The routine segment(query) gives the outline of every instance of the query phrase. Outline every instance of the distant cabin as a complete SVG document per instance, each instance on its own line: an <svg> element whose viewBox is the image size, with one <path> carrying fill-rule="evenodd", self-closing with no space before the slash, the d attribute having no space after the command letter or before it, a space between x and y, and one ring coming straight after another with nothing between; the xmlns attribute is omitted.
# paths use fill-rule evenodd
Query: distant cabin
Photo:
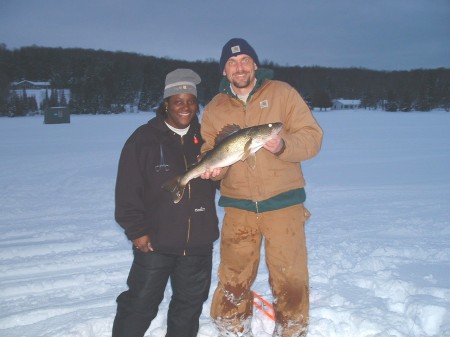
<svg viewBox="0 0 450 337"><path fill-rule="evenodd" d="M356 109L360 108L361 104L361 100L338 99L337 99L336 99L332 101L332 109L335 110L343 110Z"/></svg>
<svg viewBox="0 0 450 337"><path fill-rule="evenodd" d="M17 82L13 82L10 84L11 90L14 94L20 97L25 93L28 98L34 97L36 101L39 110L44 100L49 98L54 90L58 97L58 105L62 104L61 99L64 95L64 104L70 101L71 97L71 90L62 88L52 88L50 82L46 81L36 81L22 80Z"/></svg>
<svg viewBox="0 0 450 337"><path fill-rule="evenodd" d="M23 89L27 90L32 89L50 89L50 82L38 82L34 81L22 80L23 81L16 82L12 82L11 85L11 89L14 90L23 90Z"/></svg>

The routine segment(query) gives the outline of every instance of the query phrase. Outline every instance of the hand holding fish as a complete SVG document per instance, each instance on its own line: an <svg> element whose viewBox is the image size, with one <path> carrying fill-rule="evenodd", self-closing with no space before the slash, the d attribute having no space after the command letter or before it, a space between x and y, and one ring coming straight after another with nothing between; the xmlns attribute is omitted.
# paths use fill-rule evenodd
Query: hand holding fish
<svg viewBox="0 0 450 337"><path fill-rule="evenodd" d="M283 138L278 134L271 139L267 141L263 147L267 150L274 154L281 154L283 149L285 146L285 144Z"/></svg>
<svg viewBox="0 0 450 337"><path fill-rule="evenodd" d="M213 168L212 170L208 169L203 173L199 176L203 179L208 179L217 177L221 172L221 169L223 168Z"/></svg>

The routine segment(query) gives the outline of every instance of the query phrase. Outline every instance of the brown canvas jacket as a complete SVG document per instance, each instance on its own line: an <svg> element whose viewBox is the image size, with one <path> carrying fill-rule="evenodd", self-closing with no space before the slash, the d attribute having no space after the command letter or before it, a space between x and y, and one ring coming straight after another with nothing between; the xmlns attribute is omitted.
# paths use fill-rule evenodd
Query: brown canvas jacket
<svg viewBox="0 0 450 337"><path fill-rule="evenodd" d="M259 150L256 154L256 166L253 170L246 162L239 162L223 170L217 179L221 179L221 195L229 198L259 201L266 200L285 192L305 187L305 183L300 163L313 157L320 151L323 133L308 107L298 92L288 84L284 82L262 78L265 69L258 69L257 73L258 83L256 91L251 94L245 104L227 89L226 85L222 87L222 92L215 96L203 112L201 133L205 142L202 148L202 152L208 151L214 147L216 136L226 124L236 124L243 128L273 122L280 122L284 124L281 134L285 142L286 147L283 153L277 156L264 149Z"/></svg>

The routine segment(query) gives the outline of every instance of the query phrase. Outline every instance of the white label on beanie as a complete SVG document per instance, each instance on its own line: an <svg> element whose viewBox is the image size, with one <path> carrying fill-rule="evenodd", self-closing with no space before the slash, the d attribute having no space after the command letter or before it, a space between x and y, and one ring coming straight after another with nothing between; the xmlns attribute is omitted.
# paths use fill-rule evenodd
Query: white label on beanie
<svg viewBox="0 0 450 337"><path fill-rule="evenodd" d="M195 88L195 84L190 82L184 81L179 81L181 82L176 82L165 86L165 89L173 88L174 87L179 86L178 90L179 89L187 89L187 85L191 86Z"/></svg>
<svg viewBox="0 0 450 337"><path fill-rule="evenodd" d="M231 51L234 55L234 53L239 53L240 51L240 46L238 45L231 47Z"/></svg>

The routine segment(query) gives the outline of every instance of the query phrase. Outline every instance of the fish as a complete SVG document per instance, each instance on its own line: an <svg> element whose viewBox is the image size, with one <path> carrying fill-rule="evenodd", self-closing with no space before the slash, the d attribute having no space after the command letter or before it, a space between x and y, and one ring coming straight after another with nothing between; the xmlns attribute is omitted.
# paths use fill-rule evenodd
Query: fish
<svg viewBox="0 0 450 337"><path fill-rule="evenodd" d="M195 164L182 175L176 176L163 184L162 188L172 194L174 203L178 203L182 199L186 185L193 179L198 177L207 170L212 170L216 168L222 168L230 166L236 162L248 160L249 167L255 168L255 153L264 146L266 142L274 138L282 129L283 123L279 122L274 122L245 128L241 129L239 126L234 124L225 126L217 136L214 148L203 155L198 163Z"/></svg>

